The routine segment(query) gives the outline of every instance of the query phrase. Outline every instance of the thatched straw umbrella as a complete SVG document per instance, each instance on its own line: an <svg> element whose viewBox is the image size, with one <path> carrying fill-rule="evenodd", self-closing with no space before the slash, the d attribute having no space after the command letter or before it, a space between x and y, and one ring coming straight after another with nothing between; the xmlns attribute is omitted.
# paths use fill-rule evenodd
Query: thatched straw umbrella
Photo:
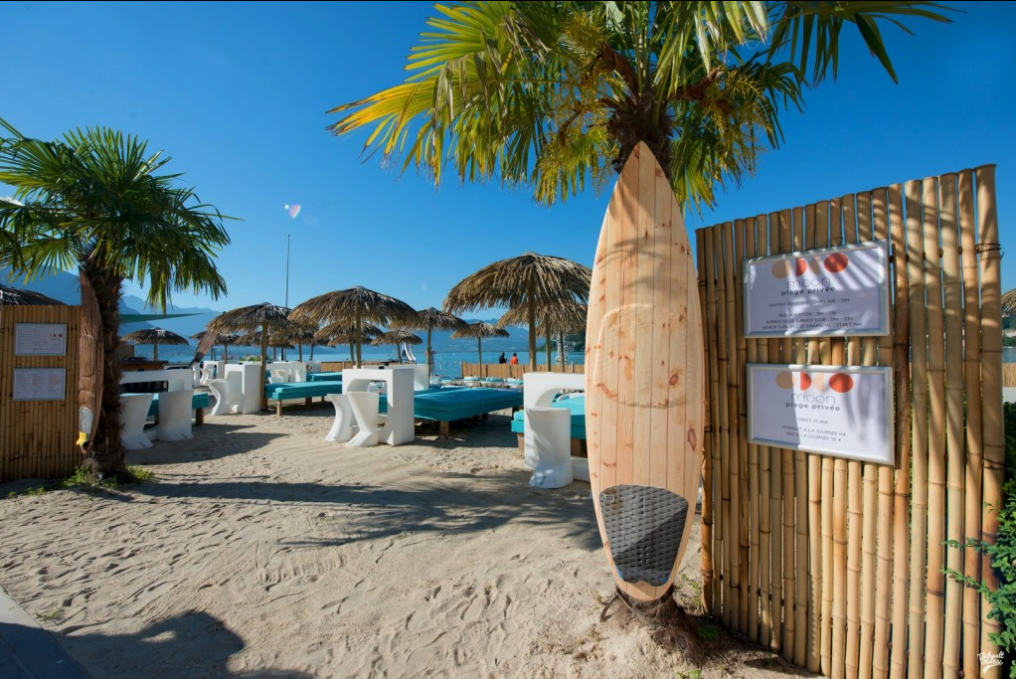
<svg viewBox="0 0 1016 679"><path fill-rule="evenodd" d="M588 317L588 305L573 299L556 299L541 303L537 309L537 325L547 339L547 365L551 365L551 335L558 335L559 346L563 349L564 343L563 334L584 333L586 328ZM502 327L509 326L518 326L525 327L528 321L528 307L515 307L504 314L499 320L497 326Z"/></svg>
<svg viewBox="0 0 1016 679"><path fill-rule="evenodd" d="M341 323L333 323L318 330L315 334L315 341L333 347L348 343L350 350L350 360L355 360L355 345L358 337L360 341L368 341L384 333L381 329L370 323L363 323L358 334L353 324Z"/></svg>
<svg viewBox="0 0 1016 679"><path fill-rule="evenodd" d="M1016 289L1012 289L1001 296L1001 312L1003 316L1016 316Z"/></svg>
<svg viewBox="0 0 1016 679"><path fill-rule="evenodd" d="M435 308L431 307L418 312L413 320L397 323L396 327L412 330L426 330L427 334L426 363L433 372L434 364L432 345L432 333L434 329L455 330L465 328L468 324L458 317Z"/></svg>
<svg viewBox="0 0 1016 679"><path fill-rule="evenodd" d="M451 337L453 339L468 338L477 338L478 346L479 363L482 367L482 339L494 337L508 337L509 333L505 330L489 323L481 322L477 322L468 325L464 328L454 332Z"/></svg>
<svg viewBox="0 0 1016 679"><path fill-rule="evenodd" d="M407 330L401 329L395 329L384 333L371 341L371 345L378 346L390 344L398 346L404 343L406 344L417 345L424 342L421 338ZM399 364L403 362L402 357L401 346L399 352Z"/></svg>
<svg viewBox="0 0 1016 679"><path fill-rule="evenodd" d="M0 285L0 306L46 305L65 305L63 302L34 291L26 290Z"/></svg>
<svg viewBox="0 0 1016 679"><path fill-rule="evenodd" d="M277 353L277 349L292 349L297 347L288 339L270 331L266 344L266 346L272 349L272 359L276 361ZM258 347L262 344L263 335L262 331L258 331L238 336L235 346L245 346Z"/></svg>
<svg viewBox="0 0 1016 679"><path fill-rule="evenodd" d="M317 324L292 322L290 325L275 333L276 336L295 344L298 349L298 360L302 362L302 348L304 344L309 344L311 349L310 356L310 360L313 360L313 353L315 341L315 334L319 329Z"/></svg>
<svg viewBox="0 0 1016 679"><path fill-rule="evenodd" d="M160 343L170 345L189 345L189 341L185 338L171 331L156 327L152 327L135 331L121 337L122 340L139 344L153 344L153 360L158 361L158 347Z"/></svg>
<svg viewBox="0 0 1016 679"><path fill-rule="evenodd" d="M362 366L362 341L359 330L364 322L383 325L414 318L416 311L404 302L389 296L358 286L346 290L330 292L311 299L295 307L293 311L293 320L299 322L311 321L320 324L351 323L355 329L356 355L356 366Z"/></svg>
<svg viewBox="0 0 1016 679"><path fill-rule="evenodd" d="M223 360L228 362L228 346L235 345L240 336L240 335L229 333L215 333L216 335L214 343L222 345L223 349ZM201 341L209 331L200 331L189 337L191 338L189 339Z"/></svg>
<svg viewBox="0 0 1016 679"><path fill-rule="evenodd" d="M218 332L251 332L268 329L268 333L261 333L261 356L262 370L259 371L261 376L261 409L267 409L267 398L264 391L265 377L264 369L267 357L267 348L268 334L274 328L287 325L290 309L267 303L258 304L235 309L224 313L211 321L207 326L208 330Z"/></svg>
<svg viewBox="0 0 1016 679"><path fill-rule="evenodd" d="M536 340L535 329L537 308L540 303L551 299L574 298L584 302L588 300L592 270L582 265L563 258L528 253L515 258L498 261L478 271L457 284L449 293L444 303L445 310L451 313L459 313L484 307L503 306L513 308L522 306L527 308L528 314L530 370L535 370L536 362L535 352Z"/></svg>

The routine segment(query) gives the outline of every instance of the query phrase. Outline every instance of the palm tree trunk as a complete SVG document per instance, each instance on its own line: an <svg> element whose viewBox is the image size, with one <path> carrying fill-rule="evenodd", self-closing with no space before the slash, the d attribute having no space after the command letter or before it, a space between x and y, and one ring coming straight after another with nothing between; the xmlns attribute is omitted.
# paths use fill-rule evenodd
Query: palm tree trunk
<svg viewBox="0 0 1016 679"><path fill-rule="evenodd" d="M88 263L81 264L81 270L93 287L102 319L102 339L104 356L102 370L103 385L101 411L95 437L89 448L85 466L94 474L105 477L126 473L125 451L121 441L122 423L121 419L120 386L121 370L115 354L120 343L119 332L119 303L123 279L103 272Z"/></svg>

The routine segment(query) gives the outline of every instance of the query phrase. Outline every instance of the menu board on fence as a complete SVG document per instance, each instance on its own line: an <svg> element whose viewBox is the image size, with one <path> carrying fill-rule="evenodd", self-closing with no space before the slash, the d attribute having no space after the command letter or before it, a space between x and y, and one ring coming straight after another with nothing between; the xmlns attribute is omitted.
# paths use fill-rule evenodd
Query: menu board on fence
<svg viewBox="0 0 1016 679"><path fill-rule="evenodd" d="M887 241L872 241L863 244L814 250L746 260L744 278L745 304L745 337L829 336L887 335L889 331L889 298Z"/></svg>
<svg viewBox="0 0 1016 679"><path fill-rule="evenodd" d="M15 355L22 356L62 356L66 354L66 345L67 325L61 323L53 324L31 323L15 323Z"/></svg>
<svg viewBox="0 0 1016 679"><path fill-rule="evenodd" d="M52 401L65 399L66 383L66 368L15 368L13 372L13 401Z"/></svg>
<svg viewBox="0 0 1016 679"><path fill-rule="evenodd" d="M817 453L878 464L894 465L892 367L883 367L748 364L747 369L748 442Z"/></svg>

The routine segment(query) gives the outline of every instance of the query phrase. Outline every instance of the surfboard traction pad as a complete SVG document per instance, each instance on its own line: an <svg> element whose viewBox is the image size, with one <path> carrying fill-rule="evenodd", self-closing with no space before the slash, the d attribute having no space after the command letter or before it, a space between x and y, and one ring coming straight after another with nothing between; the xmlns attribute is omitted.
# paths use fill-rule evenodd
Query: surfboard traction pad
<svg viewBox="0 0 1016 679"><path fill-rule="evenodd" d="M680 495L664 488L622 484L603 490L599 496L601 512L614 563L622 580L631 583L644 581L654 586L662 586L668 582L678 554L688 512L688 501Z"/></svg>

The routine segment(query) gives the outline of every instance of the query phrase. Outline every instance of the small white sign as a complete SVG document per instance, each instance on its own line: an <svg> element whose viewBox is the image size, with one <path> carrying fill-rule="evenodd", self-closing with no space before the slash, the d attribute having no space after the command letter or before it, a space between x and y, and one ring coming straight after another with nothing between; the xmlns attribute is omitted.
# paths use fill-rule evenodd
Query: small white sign
<svg viewBox="0 0 1016 679"><path fill-rule="evenodd" d="M745 337L753 337L889 335L889 312L888 257L886 241L872 241L863 244L807 251L746 260L744 277L745 301Z"/></svg>
<svg viewBox="0 0 1016 679"><path fill-rule="evenodd" d="M893 381L892 368L883 367L748 364L747 369L748 403L748 440L752 443L806 451L878 464L894 465Z"/></svg>
<svg viewBox="0 0 1016 679"><path fill-rule="evenodd" d="M15 323L15 355L22 356L62 356L66 354L66 346L67 324Z"/></svg>
<svg viewBox="0 0 1016 679"><path fill-rule="evenodd" d="M66 383L66 368L14 368L13 401L61 401L65 399Z"/></svg>

